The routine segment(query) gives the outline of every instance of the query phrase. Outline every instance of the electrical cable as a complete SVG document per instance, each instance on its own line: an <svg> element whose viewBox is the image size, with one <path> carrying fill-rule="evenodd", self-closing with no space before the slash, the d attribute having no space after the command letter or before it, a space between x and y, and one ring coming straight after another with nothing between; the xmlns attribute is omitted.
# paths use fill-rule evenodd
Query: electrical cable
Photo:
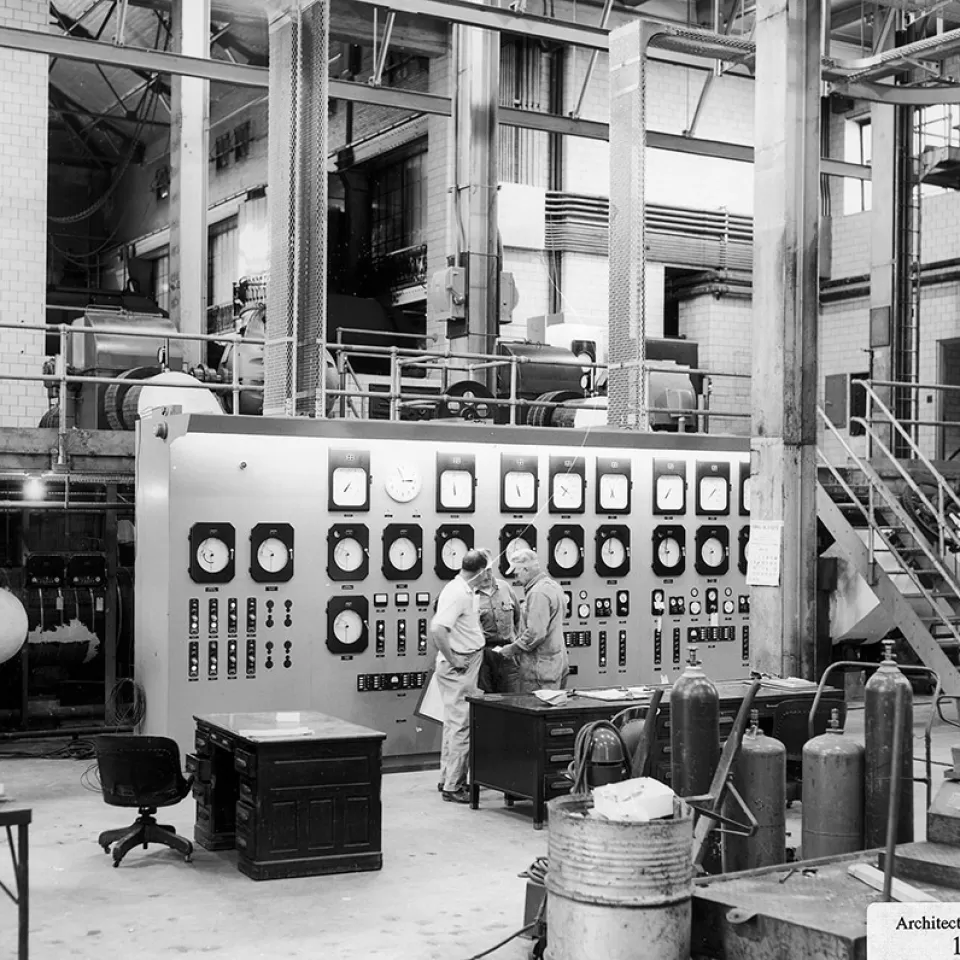
<svg viewBox="0 0 960 960"><path fill-rule="evenodd" d="M513 933L492 947L480 953L471 956L468 960L481 960L525 933L536 928L540 922L540 915L544 909L542 904L541 909L538 913L538 917L533 921Z"/></svg>

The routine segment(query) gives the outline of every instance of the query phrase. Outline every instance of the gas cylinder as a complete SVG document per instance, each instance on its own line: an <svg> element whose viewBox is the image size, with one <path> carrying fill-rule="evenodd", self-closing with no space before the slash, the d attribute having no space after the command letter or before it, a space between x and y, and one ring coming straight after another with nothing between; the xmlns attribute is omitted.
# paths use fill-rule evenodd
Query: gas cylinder
<svg viewBox="0 0 960 960"><path fill-rule="evenodd" d="M864 847L868 849L885 845L891 785L891 764L895 734L902 737L900 771L894 775L899 777L901 786L896 835L897 843L908 843L913 841L913 697L911 684L897 666L893 656L893 642L884 641L884 660L865 686L864 720L865 730L864 785ZM899 733L893 729L897 695L903 698L902 722Z"/></svg>
<svg viewBox="0 0 960 960"><path fill-rule="evenodd" d="M833 710L827 733L809 740L802 749L802 857L808 859L838 855L863 849L864 747L841 733L837 710Z"/></svg>
<svg viewBox="0 0 960 960"><path fill-rule="evenodd" d="M671 786L679 797L689 797L708 793L720 756L719 731L719 696L716 686L705 674L698 662L696 650L691 650L688 666L673 685L670 695L671 754Z"/></svg>
<svg viewBox="0 0 960 960"><path fill-rule="evenodd" d="M759 729L757 710L751 713L751 727L745 732L733 770L731 782L758 823L757 831L751 838L729 832L723 834L723 872L731 872L780 864L786 860L786 748L779 740L764 735ZM729 794L724 804L723 815L744 823L746 819L738 802Z"/></svg>

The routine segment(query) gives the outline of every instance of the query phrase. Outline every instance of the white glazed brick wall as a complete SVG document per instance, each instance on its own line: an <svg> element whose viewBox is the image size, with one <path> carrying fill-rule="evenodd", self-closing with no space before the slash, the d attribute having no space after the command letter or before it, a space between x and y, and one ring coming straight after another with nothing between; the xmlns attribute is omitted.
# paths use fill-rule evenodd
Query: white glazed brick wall
<svg viewBox="0 0 960 960"><path fill-rule="evenodd" d="M549 292L550 280L546 257L543 253L524 249L503 248L503 270L513 274L518 293L518 303L514 310L512 323L501 327L501 333L505 338L522 339L527 336L527 318L545 314L549 303Z"/></svg>
<svg viewBox="0 0 960 960"><path fill-rule="evenodd" d="M37 325L45 322L47 195L48 56L7 50L0 59L0 153L4 174L0 184L0 314L4 321ZM45 392L41 384L0 380L0 427L35 427L48 405ZM0 372L6 375L39 375L44 357L44 333L37 330L0 330ZM49 8L44 0L0 0L0 26L46 31Z"/></svg>

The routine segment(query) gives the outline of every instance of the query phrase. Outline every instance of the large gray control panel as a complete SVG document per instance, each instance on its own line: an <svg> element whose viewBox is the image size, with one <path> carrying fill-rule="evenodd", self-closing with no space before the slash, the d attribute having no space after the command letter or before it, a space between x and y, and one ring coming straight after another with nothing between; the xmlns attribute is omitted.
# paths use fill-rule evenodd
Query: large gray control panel
<svg viewBox="0 0 960 960"><path fill-rule="evenodd" d="M749 455L746 441L729 438L480 426L216 417L160 413L142 422L138 457L137 672L147 696L146 731L174 736L184 748L191 744L194 713L316 709L386 731L385 755L419 755L439 749L439 728L414 714L435 659L427 628L438 592L457 573L463 552L473 546L492 549L505 576L510 553L524 543L536 550L566 596L565 634L573 672L568 687L588 687L674 680L695 645L711 678L742 677L750 664L749 593L745 581L749 528Z"/></svg>

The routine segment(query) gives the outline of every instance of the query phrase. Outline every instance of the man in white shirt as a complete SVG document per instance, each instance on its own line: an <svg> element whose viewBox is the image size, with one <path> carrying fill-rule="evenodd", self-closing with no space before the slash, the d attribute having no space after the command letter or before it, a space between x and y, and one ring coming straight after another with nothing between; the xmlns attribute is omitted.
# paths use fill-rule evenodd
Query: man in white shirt
<svg viewBox="0 0 960 960"><path fill-rule="evenodd" d="M478 692L477 684L485 640L478 613L478 600L475 589L484 576L489 560L481 551L471 550L464 555L460 574L443 588L438 598L437 609L431 624L431 633L438 649L436 661L436 676L444 709L443 735L441 753L441 791L444 802L470 803L467 782L469 750L469 705L465 698Z"/></svg>

